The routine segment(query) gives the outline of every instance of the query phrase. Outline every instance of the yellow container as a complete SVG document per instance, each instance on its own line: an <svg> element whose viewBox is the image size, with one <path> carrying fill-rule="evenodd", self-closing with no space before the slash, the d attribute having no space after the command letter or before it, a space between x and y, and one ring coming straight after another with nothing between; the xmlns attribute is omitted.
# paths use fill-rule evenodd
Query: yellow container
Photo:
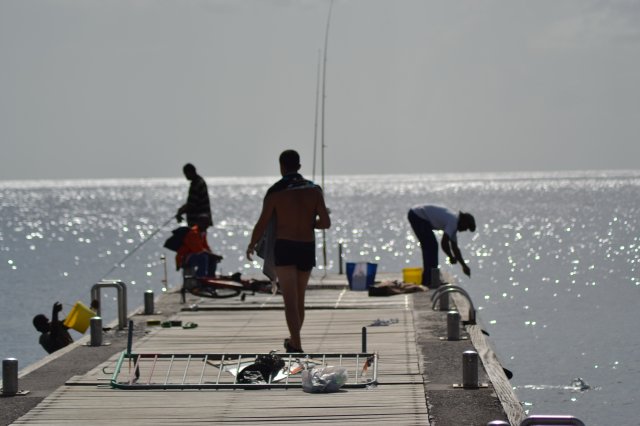
<svg viewBox="0 0 640 426"><path fill-rule="evenodd" d="M72 328L81 333L84 333L90 325L90 319L96 315L96 313L88 307L79 301L75 303L75 304L64 321L64 325L69 328Z"/></svg>
<svg viewBox="0 0 640 426"><path fill-rule="evenodd" d="M422 281L422 276L423 268L405 268L401 271L403 271L403 282L407 283L411 283L421 285Z"/></svg>

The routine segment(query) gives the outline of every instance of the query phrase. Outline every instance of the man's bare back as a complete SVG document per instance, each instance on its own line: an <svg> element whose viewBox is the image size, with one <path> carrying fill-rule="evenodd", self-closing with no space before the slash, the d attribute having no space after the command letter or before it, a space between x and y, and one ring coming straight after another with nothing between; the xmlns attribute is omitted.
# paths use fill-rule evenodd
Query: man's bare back
<svg viewBox="0 0 640 426"><path fill-rule="evenodd" d="M314 241L314 229L318 228L322 229L326 228L330 225L329 220L321 190L318 188L306 188L302 189L288 190L270 194L265 201L268 207L276 216L276 238L296 241Z"/></svg>

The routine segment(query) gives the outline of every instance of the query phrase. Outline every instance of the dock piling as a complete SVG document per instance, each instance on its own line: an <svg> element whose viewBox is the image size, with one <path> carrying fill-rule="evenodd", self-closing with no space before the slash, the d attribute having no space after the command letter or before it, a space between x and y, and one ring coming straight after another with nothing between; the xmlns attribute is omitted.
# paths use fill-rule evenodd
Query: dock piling
<svg viewBox="0 0 640 426"><path fill-rule="evenodd" d="M443 292L441 297L439 299L439 307L440 311L449 311L450 309L450 300L449 293Z"/></svg>
<svg viewBox="0 0 640 426"><path fill-rule="evenodd" d="M468 350L463 353L463 380L462 384L465 389L471 388L474 389L479 387L478 378L478 353L472 350Z"/></svg>
<svg viewBox="0 0 640 426"><path fill-rule="evenodd" d="M3 380L2 396L15 396L18 392L18 360L15 358L5 358L2 363L3 375L2 373Z"/></svg>
<svg viewBox="0 0 640 426"><path fill-rule="evenodd" d="M154 311L154 294L153 290L147 290L144 294L144 315L153 315Z"/></svg>
<svg viewBox="0 0 640 426"><path fill-rule="evenodd" d="M102 335L102 318L98 316L90 318L90 346L94 347L97 346L101 346L103 342Z"/></svg>
<svg viewBox="0 0 640 426"><path fill-rule="evenodd" d="M452 341L456 341L460 340L460 316L459 312L455 311L449 311L447 315L447 340Z"/></svg>

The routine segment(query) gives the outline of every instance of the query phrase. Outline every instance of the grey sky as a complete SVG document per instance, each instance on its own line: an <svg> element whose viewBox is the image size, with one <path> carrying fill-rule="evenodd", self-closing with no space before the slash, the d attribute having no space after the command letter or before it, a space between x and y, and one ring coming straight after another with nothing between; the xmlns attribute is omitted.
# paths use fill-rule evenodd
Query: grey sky
<svg viewBox="0 0 640 426"><path fill-rule="evenodd" d="M1 0L0 5L0 180L54 178L151 177L181 176L181 166L189 160L206 176L277 175L277 154L286 147L300 150L304 174L311 175L318 52L323 46L329 0ZM640 2L585 0L488 1L484 0L335 0L328 51L326 115L326 174L352 174L615 169L637 169L640 156Z"/></svg>

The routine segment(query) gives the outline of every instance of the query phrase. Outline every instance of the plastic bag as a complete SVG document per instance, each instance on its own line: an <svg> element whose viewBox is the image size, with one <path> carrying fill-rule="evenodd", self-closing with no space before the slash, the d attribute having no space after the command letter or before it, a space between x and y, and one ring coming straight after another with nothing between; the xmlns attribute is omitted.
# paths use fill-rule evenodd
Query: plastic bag
<svg viewBox="0 0 640 426"><path fill-rule="evenodd" d="M348 379L347 369L343 367L326 366L302 371L302 383L303 391L309 393L327 393L336 392L345 384Z"/></svg>

